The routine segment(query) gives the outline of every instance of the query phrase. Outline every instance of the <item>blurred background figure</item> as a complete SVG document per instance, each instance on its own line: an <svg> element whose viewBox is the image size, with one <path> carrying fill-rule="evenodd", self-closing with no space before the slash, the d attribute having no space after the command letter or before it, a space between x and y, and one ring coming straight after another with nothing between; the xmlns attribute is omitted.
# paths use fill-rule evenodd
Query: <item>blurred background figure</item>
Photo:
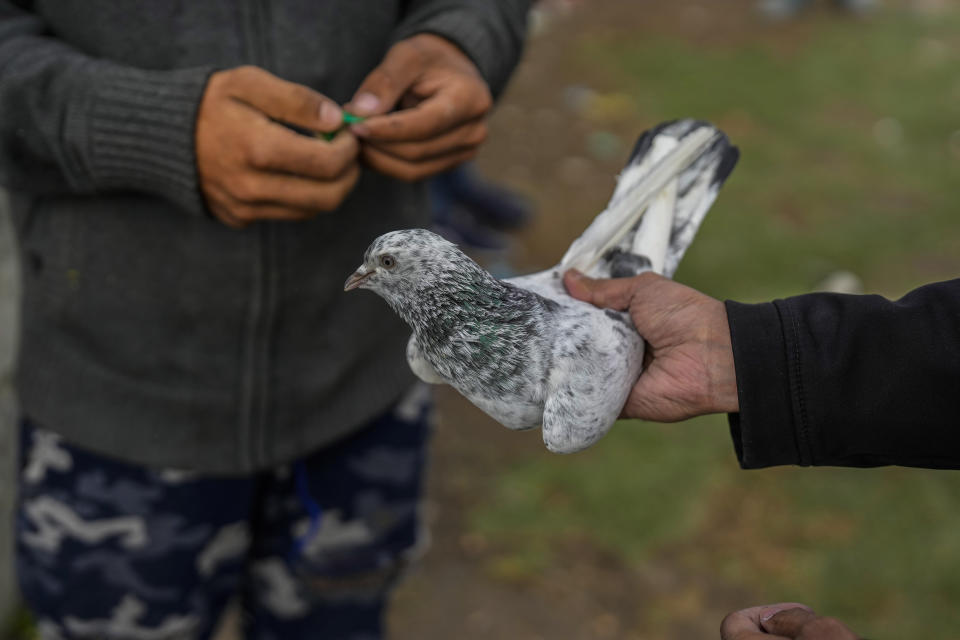
<svg viewBox="0 0 960 640"><path fill-rule="evenodd" d="M761 0L758 6L763 15L774 20L781 20L791 18L797 15L812 4L812 0ZM877 5L877 0L832 0L836 7L853 14L862 15L873 11Z"/></svg>

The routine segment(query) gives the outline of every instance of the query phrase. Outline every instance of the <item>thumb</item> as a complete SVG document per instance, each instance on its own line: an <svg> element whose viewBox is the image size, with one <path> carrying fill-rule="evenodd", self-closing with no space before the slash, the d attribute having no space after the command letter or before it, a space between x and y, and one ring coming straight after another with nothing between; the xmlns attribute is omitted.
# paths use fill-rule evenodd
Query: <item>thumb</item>
<svg viewBox="0 0 960 640"><path fill-rule="evenodd" d="M805 624L816 618L816 614L807 606L796 603L786 603L779 605L774 605L762 611L760 615L762 628L768 633L784 636L790 638L795 638L800 635Z"/></svg>
<svg viewBox="0 0 960 640"><path fill-rule="evenodd" d="M385 114L392 111L417 78L422 68L420 61L421 54L408 43L401 42L391 48L382 62L365 79L346 108L352 114L363 117Z"/></svg>
<svg viewBox="0 0 960 640"><path fill-rule="evenodd" d="M564 284L569 294L576 299L591 303L598 307L624 310L628 308L635 290L634 278L594 279L584 275L575 269L571 269L564 274Z"/></svg>

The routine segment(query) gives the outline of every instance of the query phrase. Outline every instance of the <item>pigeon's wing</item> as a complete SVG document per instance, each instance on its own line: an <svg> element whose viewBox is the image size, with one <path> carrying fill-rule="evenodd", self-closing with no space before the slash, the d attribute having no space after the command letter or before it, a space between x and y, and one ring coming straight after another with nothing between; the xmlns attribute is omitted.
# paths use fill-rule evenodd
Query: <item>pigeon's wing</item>
<svg viewBox="0 0 960 640"><path fill-rule="evenodd" d="M608 206L570 247L560 264L559 271L576 268L594 277L625 277L650 269L671 277L724 182L733 169L739 157L738 149L730 144L725 134L706 122L687 119L665 123L641 135L623 172Z"/></svg>
<svg viewBox="0 0 960 640"><path fill-rule="evenodd" d="M433 367L423 356L416 339L416 335L414 333L409 339L406 352L408 363L414 374L421 380L429 384L447 384L447 381L440 376Z"/></svg>

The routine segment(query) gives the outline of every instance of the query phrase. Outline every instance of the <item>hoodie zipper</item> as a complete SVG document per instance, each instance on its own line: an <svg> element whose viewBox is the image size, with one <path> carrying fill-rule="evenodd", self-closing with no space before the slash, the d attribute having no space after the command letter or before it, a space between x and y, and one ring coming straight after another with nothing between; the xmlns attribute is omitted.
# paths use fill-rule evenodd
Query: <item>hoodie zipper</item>
<svg viewBox="0 0 960 640"><path fill-rule="evenodd" d="M269 405L271 359L278 283L278 270L276 262L276 226L268 222L260 222L255 225L255 256L252 262L250 306L244 344L242 385L239 432L239 449L240 465L251 470L259 469L265 461L266 437ZM249 58L252 64L266 68L270 66L271 51L266 33L269 16L269 3L265 0L248 0L242 7L244 32Z"/></svg>

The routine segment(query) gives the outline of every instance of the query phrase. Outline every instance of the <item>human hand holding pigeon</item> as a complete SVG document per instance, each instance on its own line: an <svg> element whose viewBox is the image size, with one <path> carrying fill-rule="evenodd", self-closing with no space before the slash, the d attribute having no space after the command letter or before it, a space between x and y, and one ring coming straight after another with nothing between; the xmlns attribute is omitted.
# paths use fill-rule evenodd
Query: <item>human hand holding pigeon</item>
<svg viewBox="0 0 960 640"><path fill-rule="evenodd" d="M671 276L739 156L722 132L703 122L684 120L661 125L641 136L606 210L598 216L553 270L501 281L494 278L452 244L426 230L393 231L376 239L365 252L363 263L345 284L345 289L366 288L378 293L414 329L406 352L412 369L425 382L449 384L502 424L515 430L542 426L544 443L552 451L566 453L584 449L600 439L616 421L644 365L644 343L627 313L597 307L570 296L563 286L562 274L573 267L593 278L628 277L649 271Z"/></svg>
<svg viewBox="0 0 960 640"><path fill-rule="evenodd" d="M623 417L663 422L674 422L705 414L738 412L739 408L733 352L725 307L722 302L651 272L628 278L596 280L568 270L563 281L571 296L600 307L629 312L637 331L645 338L647 349L644 370L632 390L622 413Z"/></svg>

